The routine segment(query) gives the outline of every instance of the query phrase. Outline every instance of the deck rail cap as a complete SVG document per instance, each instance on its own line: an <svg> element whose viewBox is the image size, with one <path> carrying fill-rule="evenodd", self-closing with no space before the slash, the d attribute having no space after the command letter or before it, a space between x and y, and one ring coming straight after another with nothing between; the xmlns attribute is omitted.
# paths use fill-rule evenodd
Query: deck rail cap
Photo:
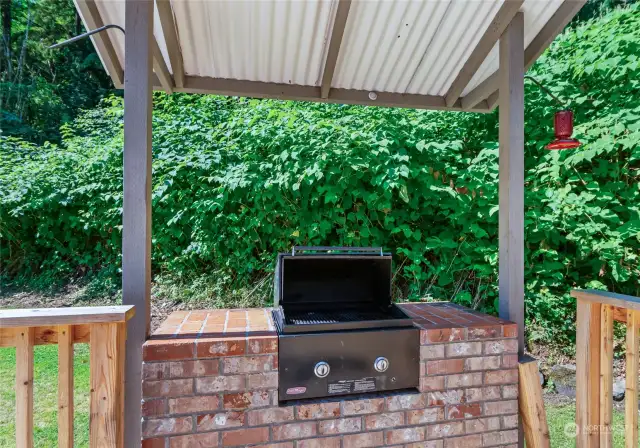
<svg viewBox="0 0 640 448"><path fill-rule="evenodd" d="M640 297L638 297L610 292L608 291L588 289L584 290L578 289L572 289L570 295L576 299L591 302L611 305L622 308L640 310Z"/></svg>
<svg viewBox="0 0 640 448"><path fill-rule="evenodd" d="M119 305L117 306L77 307L55 308L10 309L0 310L0 328L15 327L31 327L53 325L71 325L124 322L128 321L135 313L135 309L133 305Z"/></svg>

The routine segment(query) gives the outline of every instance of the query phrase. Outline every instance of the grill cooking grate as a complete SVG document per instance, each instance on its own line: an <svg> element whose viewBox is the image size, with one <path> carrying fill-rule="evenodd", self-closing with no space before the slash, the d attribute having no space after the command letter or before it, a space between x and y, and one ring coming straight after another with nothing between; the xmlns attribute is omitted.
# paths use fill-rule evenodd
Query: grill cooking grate
<svg viewBox="0 0 640 448"><path fill-rule="evenodd" d="M285 323L288 325L302 325L325 324L349 322L383 320L394 319L394 316L380 311L347 311L325 312L316 312L314 311L293 313L289 311L285 315Z"/></svg>

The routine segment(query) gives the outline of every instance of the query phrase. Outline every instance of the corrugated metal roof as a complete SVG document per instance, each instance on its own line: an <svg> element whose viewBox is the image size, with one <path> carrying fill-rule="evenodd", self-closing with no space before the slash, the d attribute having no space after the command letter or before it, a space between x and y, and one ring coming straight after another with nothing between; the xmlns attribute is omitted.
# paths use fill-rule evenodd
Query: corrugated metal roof
<svg viewBox="0 0 640 448"><path fill-rule="evenodd" d="M202 1L185 0L172 2L182 49L186 75L305 85L318 85L328 33L335 10L335 2L321 1L308 2L296 1Z"/></svg>
<svg viewBox="0 0 640 448"><path fill-rule="evenodd" d="M352 0L330 88L445 97L455 79L493 21L505 0ZM339 0L170 0L181 50L185 76L239 80L317 87L321 85L323 71ZM534 39L562 4L564 0L525 0L521 7L525 20L525 47ZM462 96L467 94L498 70L498 46L497 42L464 89ZM94 0L103 22L124 26L125 0ZM156 7L154 19L154 34L170 72L172 71L164 35ZM120 63L124 67L124 36L118 30L109 30L109 35Z"/></svg>
<svg viewBox="0 0 640 448"><path fill-rule="evenodd" d="M350 16L346 31L347 35L345 57L340 59L335 87L430 95L443 95L466 60L463 56L471 52L502 2L474 1L467 2L455 1L411 2L397 0L388 2L368 3L359 3L354 17Z"/></svg>

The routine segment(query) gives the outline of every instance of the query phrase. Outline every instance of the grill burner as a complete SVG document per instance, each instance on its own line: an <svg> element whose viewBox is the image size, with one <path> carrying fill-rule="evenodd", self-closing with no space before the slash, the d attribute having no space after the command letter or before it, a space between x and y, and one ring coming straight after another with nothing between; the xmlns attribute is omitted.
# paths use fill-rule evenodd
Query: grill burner
<svg viewBox="0 0 640 448"><path fill-rule="evenodd" d="M380 311L350 311L342 312L338 311L330 312L311 312L288 313L284 320L287 325L299 325L326 324L363 321L392 319L394 317L387 313Z"/></svg>
<svg viewBox="0 0 640 448"><path fill-rule="evenodd" d="M273 315L279 337L279 401L410 388L418 387L419 365L419 330L413 326L413 321L398 307L391 303L391 256L373 248L294 248L291 254L280 254L276 265Z"/></svg>

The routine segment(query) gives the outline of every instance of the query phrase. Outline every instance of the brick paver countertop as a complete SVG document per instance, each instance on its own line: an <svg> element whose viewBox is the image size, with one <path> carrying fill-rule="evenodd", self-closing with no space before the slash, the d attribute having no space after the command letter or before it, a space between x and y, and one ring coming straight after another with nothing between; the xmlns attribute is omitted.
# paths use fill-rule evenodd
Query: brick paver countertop
<svg viewBox="0 0 640 448"><path fill-rule="evenodd" d="M270 308L248 309L181 311L174 311L153 334L151 339L169 339L176 338L199 339L229 337L236 338L243 336L276 336L276 331L272 318ZM472 310L459 305L446 302L436 303L405 303L400 305L421 329L428 330L450 329L454 334L472 328L472 334L491 332L497 337L508 334L510 338L515 336L516 325L508 321ZM442 334L442 332L433 331L432 334Z"/></svg>
<svg viewBox="0 0 640 448"><path fill-rule="evenodd" d="M197 311L178 311L171 314L143 346L143 448L166 448L249 447L256 448L353 448L376 447L414 448L442 448L517 447L518 415L517 327L513 323L456 305L444 303L409 303L401 305L420 328L420 384L417 390L388 392L278 404L278 340L270 308Z"/></svg>

